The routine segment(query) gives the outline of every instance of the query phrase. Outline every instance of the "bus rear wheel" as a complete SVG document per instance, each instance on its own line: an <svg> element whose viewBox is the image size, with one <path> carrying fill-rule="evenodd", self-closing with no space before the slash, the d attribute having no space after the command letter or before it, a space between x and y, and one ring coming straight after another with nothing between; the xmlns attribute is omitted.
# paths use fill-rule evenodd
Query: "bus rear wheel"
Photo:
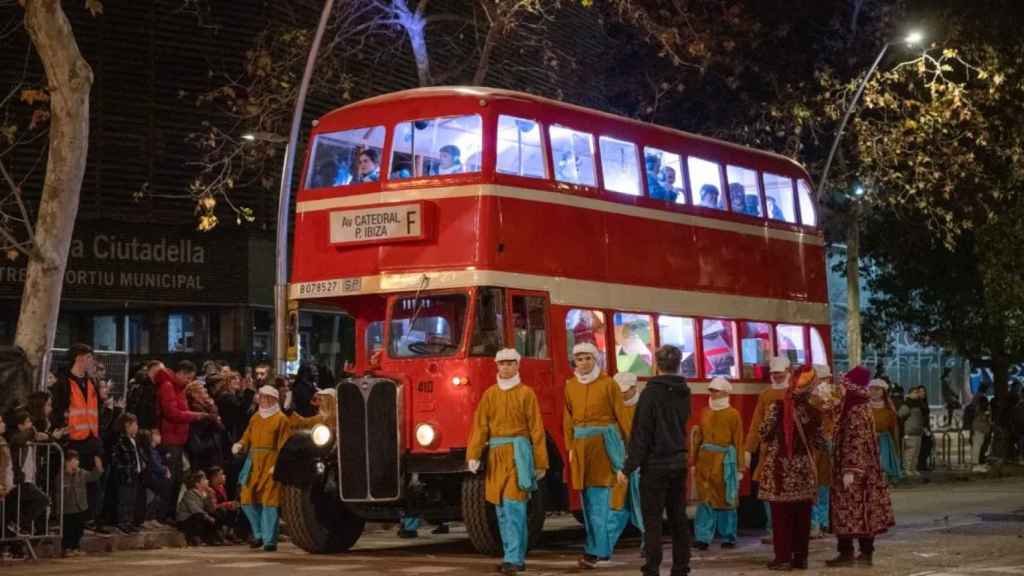
<svg viewBox="0 0 1024 576"><path fill-rule="evenodd" d="M492 556L500 556L503 551L494 505L485 499L485 479L483 474L467 476L462 483L462 514L471 543L479 553ZM529 548L538 544L542 535L545 518L544 491L542 487L532 494L528 507Z"/></svg>
<svg viewBox="0 0 1024 576"><path fill-rule="evenodd" d="M365 520L354 514L333 494L325 494L314 486L281 485L281 513L291 539L295 544L307 552L319 554L348 551L359 539L364 529Z"/></svg>

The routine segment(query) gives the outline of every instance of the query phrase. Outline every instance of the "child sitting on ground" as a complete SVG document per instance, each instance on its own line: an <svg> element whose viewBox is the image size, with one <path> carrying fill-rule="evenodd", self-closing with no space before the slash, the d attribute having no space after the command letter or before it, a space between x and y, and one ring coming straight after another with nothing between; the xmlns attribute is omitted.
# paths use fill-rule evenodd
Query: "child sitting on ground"
<svg viewBox="0 0 1024 576"><path fill-rule="evenodd" d="M212 500L207 497L209 489L209 482L204 473L200 471L189 473L185 483L187 490L178 502L177 513L178 528L184 533L189 546L198 546L201 541L211 545L219 545L223 543L216 531L217 522L213 514L215 510L212 505Z"/></svg>
<svg viewBox="0 0 1024 576"><path fill-rule="evenodd" d="M78 556L84 554L80 549L80 543L86 522L90 517L87 497L86 484L90 482L97 482L103 474L102 460L95 456L95 469L87 472L79 467L80 461L79 453L71 448L65 454L65 464L63 494L63 519L62 556L67 557Z"/></svg>
<svg viewBox="0 0 1024 576"><path fill-rule="evenodd" d="M236 543L241 541L238 534L238 527L242 518L239 502L228 499L226 489L226 477L222 468L214 466L207 471L207 476L210 484L209 497L212 499L219 532L224 533L224 538L230 542Z"/></svg>

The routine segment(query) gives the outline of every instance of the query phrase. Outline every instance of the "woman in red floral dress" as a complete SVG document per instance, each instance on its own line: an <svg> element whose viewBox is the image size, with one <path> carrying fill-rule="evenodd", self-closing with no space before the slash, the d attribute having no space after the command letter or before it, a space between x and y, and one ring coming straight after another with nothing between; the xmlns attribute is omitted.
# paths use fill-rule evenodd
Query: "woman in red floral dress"
<svg viewBox="0 0 1024 576"><path fill-rule="evenodd" d="M873 561L874 537L895 525L891 501L880 463L879 450L869 398L868 385L870 377L870 370L858 365L846 374L844 385L845 392L834 434L833 471L833 484L831 490L830 522L832 531L838 538L838 556L826 562L826 566L835 567L857 565L871 565ZM859 541L860 555L854 558L854 538Z"/></svg>
<svg viewBox="0 0 1024 576"><path fill-rule="evenodd" d="M819 413L810 403L814 373L810 366L803 366L796 369L783 399L770 404L760 428L763 463L758 497L770 504L775 558L767 566L773 570L806 569L810 533L811 509L817 494L816 465L813 451L826 448Z"/></svg>

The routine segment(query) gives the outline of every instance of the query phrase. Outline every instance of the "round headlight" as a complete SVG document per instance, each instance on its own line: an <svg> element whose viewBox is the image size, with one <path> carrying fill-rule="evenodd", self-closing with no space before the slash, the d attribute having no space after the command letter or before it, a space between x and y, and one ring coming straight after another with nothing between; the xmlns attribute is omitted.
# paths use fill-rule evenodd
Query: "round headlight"
<svg viewBox="0 0 1024 576"><path fill-rule="evenodd" d="M311 432L311 437L315 445L321 447L325 446L330 442L331 436L331 432L327 425L319 424L314 427Z"/></svg>
<svg viewBox="0 0 1024 576"><path fill-rule="evenodd" d="M418 425L415 431L416 442L423 447L428 447L434 444L436 437L436 432L433 426L426 423Z"/></svg>

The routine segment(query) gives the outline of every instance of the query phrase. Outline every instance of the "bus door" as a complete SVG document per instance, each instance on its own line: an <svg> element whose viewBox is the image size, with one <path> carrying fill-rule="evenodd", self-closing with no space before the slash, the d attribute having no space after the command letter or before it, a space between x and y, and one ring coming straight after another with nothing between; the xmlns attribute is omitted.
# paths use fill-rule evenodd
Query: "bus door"
<svg viewBox="0 0 1024 576"><path fill-rule="evenodd" d="M547 295L543 293L509 290L507 298L511 331L511 342L522 358L520 362L520 373L522 381L534 388L538 396L542 412L546 420L550 420L557 408L558 391L555 386L553 367L550 351L549 308Z"/></svg>

